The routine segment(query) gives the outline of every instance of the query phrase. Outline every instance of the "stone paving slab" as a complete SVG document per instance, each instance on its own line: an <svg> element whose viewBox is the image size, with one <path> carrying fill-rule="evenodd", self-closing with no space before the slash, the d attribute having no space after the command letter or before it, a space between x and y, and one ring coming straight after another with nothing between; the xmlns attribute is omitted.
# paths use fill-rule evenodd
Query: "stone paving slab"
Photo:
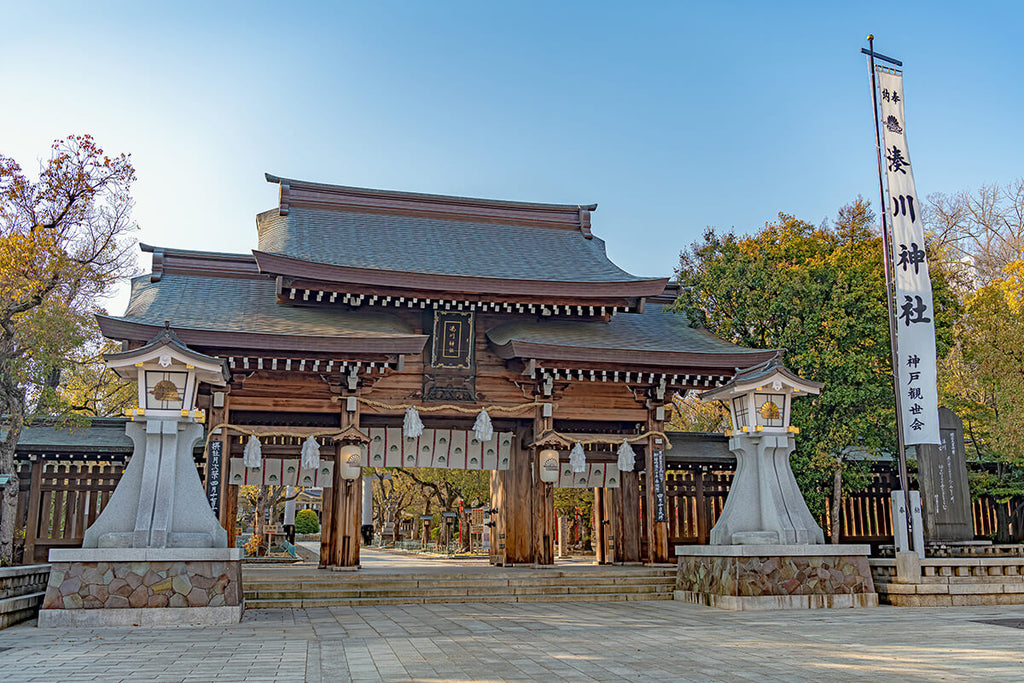
<svg viewBox="0 0 1024 683"><path fill-rule="evenodd" d="M39 629L31 621L0 632L0 680L12 683L30 681L187 681L191 682L256 681L693 681L806 681L1024 681L1024 629L1024 609L1018 607L892 608L736 613L672 601L619 603L450 604L248 611L240 625L224 627L109 628L89 630Z"/></svg>

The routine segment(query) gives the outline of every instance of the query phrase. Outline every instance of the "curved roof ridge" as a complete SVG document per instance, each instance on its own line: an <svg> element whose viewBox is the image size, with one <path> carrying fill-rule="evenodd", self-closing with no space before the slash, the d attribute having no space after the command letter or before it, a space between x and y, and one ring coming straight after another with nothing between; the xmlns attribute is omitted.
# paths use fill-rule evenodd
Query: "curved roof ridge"
<svg viewBox="0 0 1024 683"><path fill-rule="evenodd" d="M504 200L441 194L380 189L325 183L281 177L267 172L264 176L269 183L285 184L295 187L304 187L329 190L335 190L372 197L376 196L451 203L498 207L554 209L559 210L584 210L593 211L597 209L597 203L585 204L569 204L530 202L515 200Z"/></svg>

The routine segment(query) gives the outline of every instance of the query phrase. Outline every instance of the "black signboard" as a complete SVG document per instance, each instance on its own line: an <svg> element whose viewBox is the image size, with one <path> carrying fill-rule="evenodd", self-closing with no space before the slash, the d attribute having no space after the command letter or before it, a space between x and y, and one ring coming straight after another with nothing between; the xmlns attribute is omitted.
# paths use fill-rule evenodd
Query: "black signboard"
<svg viewBox="0 0 1024 683"><path fill-rule="evenodd" d="M434 315L432 354L432 366L436 368L459 369L467 369L472 367L473 337L473 320L474 314L470 312L436 311Z"/></svg>
<svg viewBox="0 0 1024 683"><path fill-rule="evenodd" d="M665 482L666 474L666 467L664 450L653 450L652 455L653 465L651 474L654 505L654 522L667 522L667 511L666 488Z"/></svg>
<svg viewBox="0 0 1024 683"><path fill-rule="evenodd" d="M221 492L223 461L223 442L218 439L210 441L207 463L207 497L214 515L219 518L220 490Z"/></svg>
<svg viewBox="0 0 1024 683"><path fill-rule="evenodd" d="M917 445L918 470L924 519L924 529L926 540L951 542L973 540L974 536L972 510L965 457L963 427L959 418L949 408L939 407L940 445Z"/></svg>

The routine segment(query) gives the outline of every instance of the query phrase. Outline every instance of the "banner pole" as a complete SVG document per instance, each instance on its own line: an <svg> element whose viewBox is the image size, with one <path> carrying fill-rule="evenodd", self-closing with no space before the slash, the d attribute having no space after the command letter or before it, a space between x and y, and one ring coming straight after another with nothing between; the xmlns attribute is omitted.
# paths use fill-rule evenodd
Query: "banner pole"
<svg viewBox="0 0 1024 683"><path fill-rule="evenodd" d="M913 550L913 527L906 452L903 429L902 400L899 387L899 377L896 322L894 306L894 286L892 269L894 265L891 256L891 243L887 219L887 206L884 187L879 118L873 43L873 35L869 34L867 38L869 45L867 53L869 61L874 127L875 131L878 181L883 244L883 263L885 279L890 338L891 365L896 413L899 474L900 485L903 491L906 514L908 549Z"/></svg>

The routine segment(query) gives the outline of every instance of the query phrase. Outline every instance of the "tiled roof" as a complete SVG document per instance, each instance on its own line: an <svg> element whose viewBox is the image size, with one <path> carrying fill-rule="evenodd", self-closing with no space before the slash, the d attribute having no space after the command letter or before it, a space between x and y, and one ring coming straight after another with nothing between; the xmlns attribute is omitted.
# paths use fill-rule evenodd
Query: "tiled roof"
<svg viewBox="0 0 1024 683"><path fill-rule="evenodd" d="M353 339L386 341L398 339L406 341L425 340L401 320L385 313L370 313L279 305L276 299L275 282L270 279L256 279L209 277L167 274L154 284L148 275L132 280L131 300L125 314L122 318L100 317L101 325L119 322L162 327L165 321L187 342L185 330L201 330L234 335L271 335L277 338L295 338L296 347L301 347L305 338Z"/></svg>
<svg viewBox="0 0 1024 683"><path fill-rule="evenodd" d="M487 332L488 338L496 347L521 345L583 349L616 350L645 353L729 356L741 361L743 367L775 355L775 350L752 349L741 347L718 338L703 329L691 327L685 315L664 310L661 305L649 305L643 314L618 314L608 322L594 321L539 321L506 323Z"/></svg>
<svg viewBox="0 0 1024 683"><path fill-rule="evenodd" d="M588 239L578 230L412 216L320 209L295 206L283 217L277 208L258 215L259 251L340 267L427 274L554 282L644 282L654 278L641 278L623 271L607 258L604 241L597 238Z"/></svg>
<svg viewBox="0 0 1024 683"><path fill-rule="evenodd" d="M126 418L93 418L88 428L59 429L52 424L36 423L25 426L19 439L17 448L20 453L61 453L70 452L87 453L132 454L133 445L125 430Z"/></svg>

